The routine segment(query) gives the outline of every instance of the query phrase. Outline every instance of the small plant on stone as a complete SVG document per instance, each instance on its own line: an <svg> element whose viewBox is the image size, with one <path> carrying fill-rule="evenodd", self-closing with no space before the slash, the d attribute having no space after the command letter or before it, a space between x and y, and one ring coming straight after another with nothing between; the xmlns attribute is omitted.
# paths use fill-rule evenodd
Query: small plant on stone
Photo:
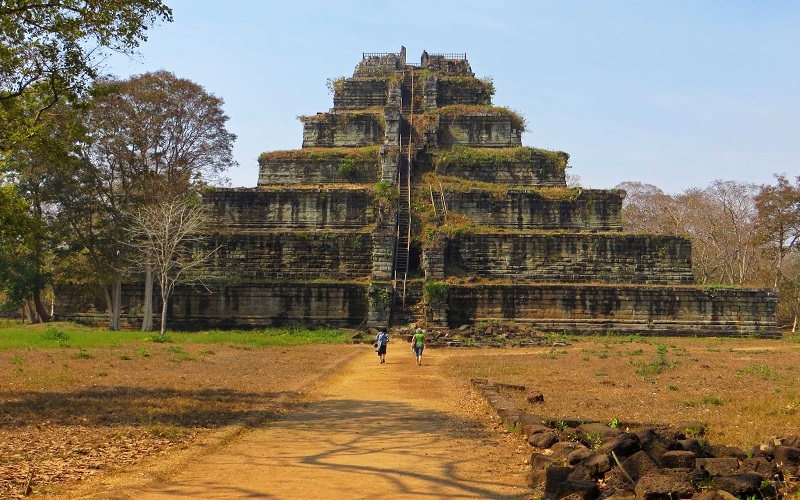
<svg viewBox="0 0 800 500"><path fill-rule="evenodd" d="M593 434L587 434L585 439L591 450L595 452L601 447L602 443L602 436Z"/></svg>
<svg viewBox="0 0 800 500"><path fill-rule="evenodd" d="M615 417L607 424L610 428L619 428L620 424L620 423L619 419Z"/></svg>

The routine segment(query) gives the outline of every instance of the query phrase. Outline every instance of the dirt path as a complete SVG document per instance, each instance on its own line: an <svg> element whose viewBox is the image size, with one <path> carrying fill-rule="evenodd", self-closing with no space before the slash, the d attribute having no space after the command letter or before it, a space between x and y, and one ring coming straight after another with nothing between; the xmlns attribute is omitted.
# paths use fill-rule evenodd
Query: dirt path
<svg viewBox="0 0 800 500"><path fill-rule="evenodd" d="M226 444L202 453L161 478L127 484L108 491L94 493L91 498L140 499L206 498L346 499L353 498L442 498L531 499L531 490L525 487L525 448L519 438L493 426L484 403L475 400L465 382L452 380L444 374L443 363L454 351L427 349L423 366L416 366L413 356L405 344L391 343L386 364L379 364L376 355L364 347L336 376L312 390L301 406L282 419L239 433Z"/></svg>

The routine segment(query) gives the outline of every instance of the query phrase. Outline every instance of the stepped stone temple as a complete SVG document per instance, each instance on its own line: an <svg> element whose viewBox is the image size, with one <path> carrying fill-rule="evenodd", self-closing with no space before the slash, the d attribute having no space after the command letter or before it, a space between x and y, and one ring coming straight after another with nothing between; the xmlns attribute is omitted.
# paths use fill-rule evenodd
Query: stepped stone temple
<svg viewBox="0 0 800 500"><path fill-rule="evenodd" d="M694 284L691 269L691 241L679 236L625 233L620 220L624 191L571 188L565 182L568 154L523 146L524 119L512 110L492 105L493 82L475 78L465 54L423 54L419 65L406 62L405 47L398 53L365 53L351 77L328 81L333 92L333 109L304 117L302 149L262 153L257 188L213 189L203 194L215 224L208 237L209 248L220 247L209 267L215 277L206 281L207 287L178 285L168 309L171 328L248 327L300 324L347 327L422 324L452 328L487 321L515 322L550 331L686 335L779 335L775 321L776 295L769 290L709 287ZM124 309L131 325L141 321L142 284L131 283L124 287ZM67 296L60 299L61 317L89 320L102 313Z"/></svg>

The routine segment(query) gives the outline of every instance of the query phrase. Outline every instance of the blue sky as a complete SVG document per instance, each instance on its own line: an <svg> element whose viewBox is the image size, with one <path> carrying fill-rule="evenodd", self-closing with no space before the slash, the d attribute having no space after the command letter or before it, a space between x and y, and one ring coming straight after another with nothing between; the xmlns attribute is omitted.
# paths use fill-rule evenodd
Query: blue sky
<svg viewBox="0 0 800 500"><path fill-rule="evenodd" d="M583 187L611 188L623 181L650 183L672 194L691 187L704 187L717 179L770 184L775 173L800 175L800 1L655 0L627 1L516 0L407 0L403 2L329 0L164 0L174 11L174 22L152 28L136 59L117 56L107 59L105 71L122 78L164 68L201 85L225 101L229 130L238 136L234 152L240 167L229 172L232 186L256 186L258 173L257 156L264 151L300 148L303 129L296 116L326 111L333 106L326 79L351 75L363 52L397 52L405 45L409 62L417 62L423 50L433 53L466 53L477 77L493 77L497 91L493 104L509 107L525 116L529 131L523 135L523 145L569 152L571 173L580 177Z"/></svg>

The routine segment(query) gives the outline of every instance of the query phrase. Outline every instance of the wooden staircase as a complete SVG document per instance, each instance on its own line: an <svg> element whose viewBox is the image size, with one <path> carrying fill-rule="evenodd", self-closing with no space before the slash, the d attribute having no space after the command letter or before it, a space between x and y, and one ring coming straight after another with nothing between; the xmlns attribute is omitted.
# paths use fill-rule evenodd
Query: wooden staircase
<svg viewBox="0 0 800 500"><path fill-rule="evenodd" d="M414 101L414 76L413 71L405 71L403 77L403 82L401 88L401 109L402 121L400 129L400 159L397 182L398 192L396 239L394 269L394 281L395 297L393 309L397 307L405 307L407 295L407 286L409 266L409 256L411 244L411 177L414 159L413 131Z"/></svg>

